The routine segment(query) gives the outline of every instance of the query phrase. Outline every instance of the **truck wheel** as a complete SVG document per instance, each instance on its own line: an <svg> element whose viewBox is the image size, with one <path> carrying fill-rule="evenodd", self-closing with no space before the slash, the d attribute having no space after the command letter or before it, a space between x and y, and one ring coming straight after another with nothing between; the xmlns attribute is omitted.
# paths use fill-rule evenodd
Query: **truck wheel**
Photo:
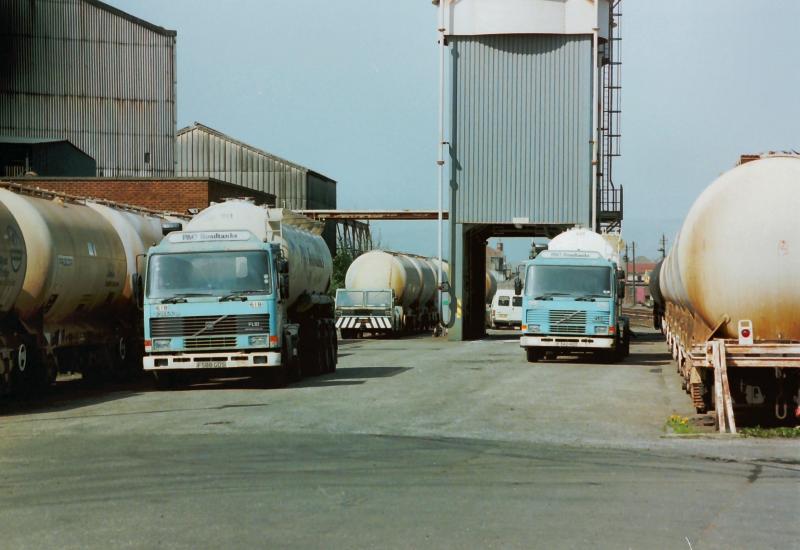
<svg viewBox="0 0 800 550"><path fill-rule="evenodd" d="M541 359L543 355L541 351L533 348L526 348L526 356L528 362L536 362Z"/></svg>

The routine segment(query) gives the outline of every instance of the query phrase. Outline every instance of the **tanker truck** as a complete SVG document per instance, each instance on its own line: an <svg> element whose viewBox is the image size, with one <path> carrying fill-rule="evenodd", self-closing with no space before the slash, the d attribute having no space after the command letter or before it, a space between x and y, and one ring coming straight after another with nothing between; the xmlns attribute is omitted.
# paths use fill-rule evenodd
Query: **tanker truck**
<svg viewBox="0 0 800 550"><path fill-rule="evenodd" d="M336 326L341 332L342 338L353 338L365 332L373 334L385 334L420 331L431 329L439 323L437 279L438 259L382 250L373 250L358 256L349 267L345 277L345 288L337 289L335 304ZM447 263L442 268L443 279L447 280Z"/></svg>
<svg viewBox="0 0 800 550"><path fill-rule="evenodd" d="M621 303L624 296L624 273L620 268L619 253L604 236L587 229L575 228L562 233L549 242L549 248L524 264L523 307L520 346L525 349L528 361L535 362L547 355L554 358L561 354L591 353L603 361L617 361L628 355L630 335L628 319L621 315Z"/></svg>
<svg viewBox="0 0 800 550"><path fill-rule="evenodd" d="M795 416L800 413L800 265L800 233L797 221L797 206L800 202L800 159L795 155L768 155L762 158L742 164L723 174L701 193L692 206L659 272L658 278L663 317L660 321L687 391L699 413L716 408L720 419L720 397L731 404L730 418L736 410L750 409L756 415L768 414L778 419L796 421ZM723 391L725 385L729 391L730 401Z"/></svg>
<svg viewBox="0 0 800 550"><path fill-rule="evenodd" d="M0 393L25 392L40 389L54 381L58 372L79 372L88 380L99 381L108 375L122 376L141 371L142 327L141 313L137 306L141 260L148 247L160 240L162 223L182 221L177 218L108 201L95 201L8 183L0 183L0 298Z"/></svg>
<svg viewBox="0 0 800 550"><path fill-rule="evenodd" d="M160 387L170 387L181 381L182 375L201 373L208 377L222 373L246 373L257 377L271 373L294 380L306 375L316 375L335 371L337 360L337 341L333 318L333 301L327 294L332 272L332 259L321 233L323 225L288 210L260 207L247 200L233 199L209 207L195 216L182 231L169 232L159 245L148 250L144 305L144 370L152 373Z"/></svg>

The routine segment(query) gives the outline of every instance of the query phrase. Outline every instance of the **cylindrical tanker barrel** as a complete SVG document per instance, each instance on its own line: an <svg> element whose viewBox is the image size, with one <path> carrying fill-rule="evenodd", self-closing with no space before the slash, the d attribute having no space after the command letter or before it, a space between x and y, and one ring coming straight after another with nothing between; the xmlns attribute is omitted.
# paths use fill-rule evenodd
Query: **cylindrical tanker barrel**
<svg viewBox="0 0 800 550"><path fill-rule="evenodd" d="M494 271L490 270L486 270L485 283L485 303L490 304L497 290L498 282L498 277Z"/></svg>
<svg viewBox="0 0 800 550"><path fill-rule="evenodd" d="M2 239L0 239L0 317L11 311L22 289L27 269L27 252L21 229L15 217L2 200L2 194L0 194L0 231L2 231Z"/></svg>
<svg viewBox="0 0 800 550"><path fill-rule="evenodd" d="M679 303L683 302L711 328L722 322L720 334L726 337L737 337L738 320L750 320L753 324L753 334L756 340L800 340L800 286L796 283L800 278L800 233L797 221L797 206L800 202L800 158L793 156L772 156L743 164L722 175L705 190L692 206L662 270L660 287L665 300Z"/></svg>
<svg viewBox="0 0 800 550"><path fill-rule="evenodd" d="M574 228L563 232L552 239L548 244L548 249L558 251L579 251L596 252L606 259L620 265L619 252L619 247L623 242L617 237L605 236L585 228Z"/></svg>
<svg viewBox="0 0 800 550"><path fill-rule="evenodd" d="M648 286L650 293L650 295L656 307L663 310L664 304L664 298L661 292L660 287L661 270L663 266L664 260L659 260L654 266L650 274Z"/></svg>
<svg viewBox="0 0 800 550"><path fill-rule="evenodd" d="M429 259L420 257L408 256L417 269L420 276L421 289L417 301L421 305L429 304L435 297L437 286L436 282L437 278L437 272L435 267L430 263Z"/></svg>
<svg viewBox="0 0 800 550"><path fill-rule="evenodd" d="M125 254L126 270L127 275L119 297L120 301L132 304L133 292L131 274L140 273L143 268L142 259L148 248L158 243L162 237L162 224L165 218L143 212L126 210L88 201L86 205L102 216L115 230L121 242Z"/></svg>
<svg viewBox="0 0 800 550"><path fill-rule="evenodd" d="M288 305L294 305L302 296L323 293L329 289L332 272L332 259L328 248L320 234L323 225L308 218L295 214L288 210L264 208L246 200L230 200L210 206L202 211L185 225L184 231L244 230L250 232L264 242L278 243L289 265L289 288Z"/></svg>
<svg viewBox="0 0 800 550"><path fill-rule="evenodd" d="M348 269L345 278L346 289L362 290L393 289L396 303L404 307L410 307L416 303L422 292L423 280L421 270L417 261L403 254L379 250L372 250L361 255L354 260ZM435 274L432 282L435 288Z"/></svg>
<svg viewBox="0 0 800 550"><path fill-rule="evenodd" d="M108 324L100 313L118 301L125 288L128 275L123 245L113 226L94 210L86 205L57 197L52 199L29 196L0 188L0 203L6 208L3 212L15 219L18 230L22 252L18 273L24 273L23 283L13 302L13 308L22 321L40 319L46 324L63 324L74 322ZM4 307L11 303L10 294L3 296Z"/></svg>

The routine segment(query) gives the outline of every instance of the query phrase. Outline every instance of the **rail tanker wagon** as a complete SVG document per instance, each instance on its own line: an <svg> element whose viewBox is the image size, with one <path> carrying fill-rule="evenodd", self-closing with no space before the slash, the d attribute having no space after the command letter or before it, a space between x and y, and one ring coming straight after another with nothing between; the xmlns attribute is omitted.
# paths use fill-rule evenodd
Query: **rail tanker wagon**
<svg viewBox="0 0 800 550"><path fill-rule="evenodd" d="M381 250L372 250L355 259L346 273L344 289L338 289L336 295L336 327L340 329L343 338L352 338L366 331L374 334L424 330L432 328L439 322L437 281L438 261L430 258ZM447 278L447 264L443 268L443 279Z"/></svg>
<svg viewBox="0 0 800 550"><path fill-rule="evenodd" d="M160 239L164 216L107 202L103 203L31 189L13 184L0 184L0 316L0 387L3 391L44 386L54 381L58 371L80 372L87 378L141 368L142 323L136 301L138 268L145 250Z"/></svg>
<svg viewBox="0 0 800 550"><path fill-rule="evenodd" d="M206 374L239 372L254 375L273 373L286 374L292 379L335 371L337 359L337 341L333 318L333 301L327 294L332 272L332 257L321 235L323 225L287 210L260 207L247 200L230 200L211 206L198 214L181 231L169 233L160 244L149 250L144 304L145 334L144 369L153 373L160 384L169 387L189 372Z"/></svg>
<svg viewBox="0 0 800 550"><path fill-rule="evenodd" d="M653 293L657 311L664 312L660 321L687 388L699 412L716 407L717 376L724 369L714 367L711 344L723 345L728 383L733 409L757 407L780 418L794 417L800 404L800 231L797 208L800 203L800 158L793 156L770 156L738 166L722 175L705 190L693 204L673 245L655 278L659 283L660 294Z"/></svg>

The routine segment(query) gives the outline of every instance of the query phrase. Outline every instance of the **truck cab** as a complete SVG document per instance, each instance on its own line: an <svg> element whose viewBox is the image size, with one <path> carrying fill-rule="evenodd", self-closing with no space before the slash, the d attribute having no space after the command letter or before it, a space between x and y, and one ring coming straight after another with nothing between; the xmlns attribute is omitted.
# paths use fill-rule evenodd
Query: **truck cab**
<svg viewBox="0 0 800 550"><path fill-rule="evenodd" d="M629 331L628 320L620 315L621 300L624 294L624 285L617 265L597 252L585 251L549 251L543 252L525 264L521 347L525 349L528 361L536 361L547 355L551 357L581 353L591 353L603 360L611 361L620 360L629 353Z"/></svg>
<svg viewBox="0 0 800 550"><path fill-rule="evenodd" d="M161 243L149 249L143 299L145 342L144 370L163 374L199 369L264 368L281 366L281 308L281 276L284 266L279 245L261 241L248 231L170 232Z"/></svg>

